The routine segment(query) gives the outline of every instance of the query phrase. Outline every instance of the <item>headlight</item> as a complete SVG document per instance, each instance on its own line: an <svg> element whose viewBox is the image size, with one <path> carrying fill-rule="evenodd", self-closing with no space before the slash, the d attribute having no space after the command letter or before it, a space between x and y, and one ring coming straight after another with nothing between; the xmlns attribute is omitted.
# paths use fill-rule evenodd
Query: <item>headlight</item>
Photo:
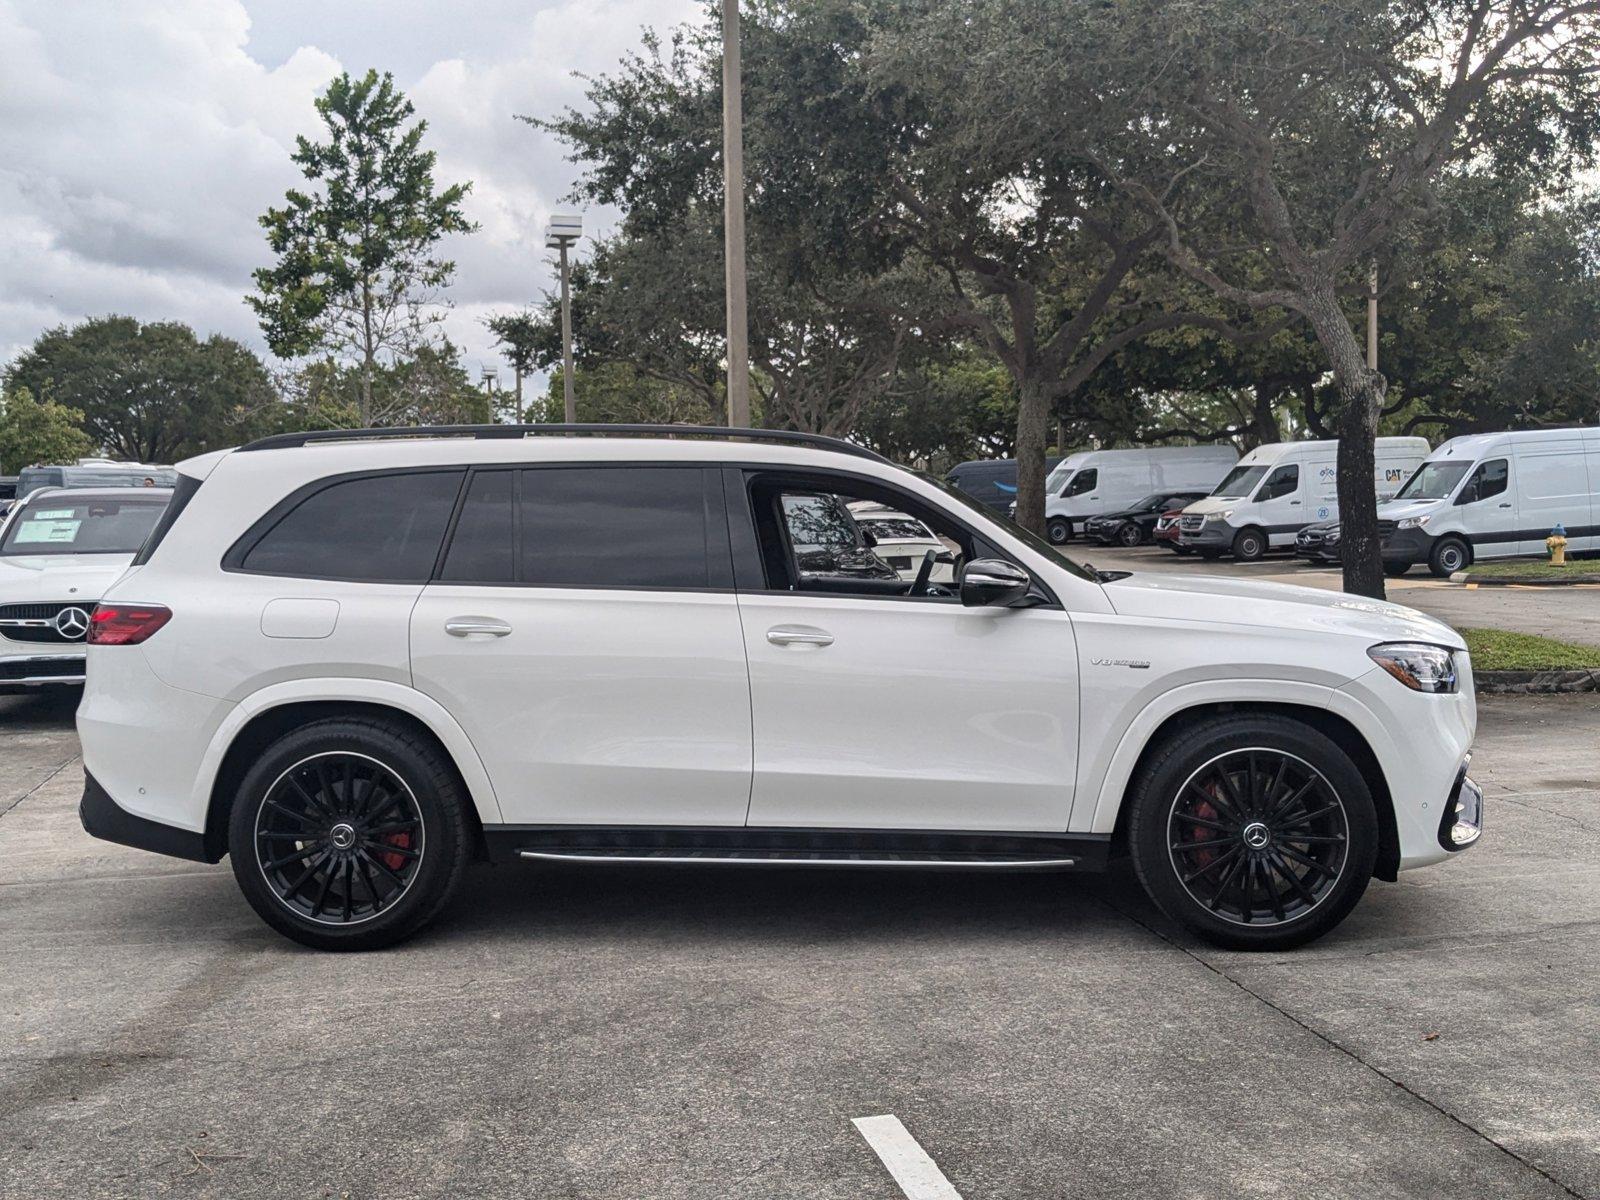
<svg viewBox="0 0 1600 1200"><path fill-rule="evenodd" d="M1325 533L1324 540L1324 545L1330 545L1338 543L1341 539L1341 529L1337 527Z"/></svg>
<svg viewBox="0 0 1600 1200"><path fill-rule="evenodd" d="M1205 523L1215 523L1223 521L1229 518L1233 515L1233 510L1226 510L1226 511L1210 513L1205 516Z"/></svg>
<svg viewBox="0 0 1600 1200"><path fill-rule="evenodd" d="M1399 519L1396 527L1399 529L1413 529L1425 527L1430 519L1430 515L1422 515L1424 516L1411 517Z"/></svg>
<svg viewBox="0 0 1600 1200"><path fill-rule="evenodd" d="M1452 694L1458 691L1459 681L1452 651L1440 646L1421 643L1390 643L1373 646L1366 652L1374 661L1402 683L1413 690L1433 694Z"/></svg>

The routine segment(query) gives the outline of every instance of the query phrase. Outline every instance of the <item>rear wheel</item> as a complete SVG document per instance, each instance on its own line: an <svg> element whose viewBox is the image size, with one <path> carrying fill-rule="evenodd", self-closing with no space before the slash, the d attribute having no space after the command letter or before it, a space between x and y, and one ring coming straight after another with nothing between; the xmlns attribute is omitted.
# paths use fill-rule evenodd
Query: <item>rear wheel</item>
<svg viewBox="0 0 1600 1200"><path fill-rule="evenodd" d="M1048 540L1055 545L1062 545L1072 541L1073 531L1072 523L1064 518L1052 518L1047 521L1046 530Z"/></svg>
<svg viewBox="0 0 1600 1200"><path fill-rule="evenodd" d="M1437 542L1433 547L1429 556L1429 566L1431 573L1437 577L1445 578L1465 568L1470 561L1470 552L1466 544L1456 537L1446 537Z"/></svg>
<svg viewBox="0 0 1600 1200"><path fill-rule="evenodd" d="M270 926L294 940L322 950L363 950L388 946L416 932L445 906L458 883L469 851L464 794L451 766L434 747L399 725L379 720L333 718L294 729L272 744L246 774L234 803L228 834L233 871L247 900Z"/></svg>
<svg viewBox="0 0 1600 1200"><path fill-rule="evenodd" d="M1133 521L1127 521L1117 528L1115 539L1120 546L1128 548L1138 547L1142 540L1142 532L1139 526Z"/></svg>
<svg viewBox="0 0 1600 1200"><path fill-rule="evenodd" d="M1327 736L1291 718L1254 714L1222 716L1190 729L1157 749L1142 767L1133 786L1128 836L1136 871L1152 899L1169 916L1214 944L1235 949L1283 950L1313 940L1337 925L1357 903L1371 877L1377 849L1376 817L1370 790L1349 756Z"/></svg>
<svg viewBox="0 0 1600 1200"><path fill-rule="evenodd" d="M1233 540L1232 549L1236 559L1247 562L1259 560L1266 552L1268 543L1266 535L1260 529L1246 528L1238 533Z"/></svg>

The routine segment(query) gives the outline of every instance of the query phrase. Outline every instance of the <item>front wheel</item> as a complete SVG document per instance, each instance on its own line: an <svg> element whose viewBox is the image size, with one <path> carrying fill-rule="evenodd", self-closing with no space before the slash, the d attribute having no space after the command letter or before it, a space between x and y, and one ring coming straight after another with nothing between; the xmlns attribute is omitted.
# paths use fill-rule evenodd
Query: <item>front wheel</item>
<svg viewBox="0 0 1600 1200"><path fill-rule="evenodd" d="M1152 899L1168 916L1214 944L1232 949L1284 950L1309 942L1338 925L1360 899L1372 874L1377 852L1376 814L1368 784L1344 750L1322 733L1294 719L1272 715L1227 715L1189 729L1155 749L1133 782L1128 842L1138 876Z"/></svg>
<svg viewBox="0 0 1600 1200"><path fill-rule="evenodd" d="M1447 578L1456 572L1464 569L1470 561L1470 553L1465 543L1454 537L1448 537L1442 539L1433 546L1429 558L1430 572L1436 577Z"/></svg>
<svg viewBox="0 0 1600 1200"><path fill-rule="evenodd" d="M1142 533L1136 522L1128 521L1118 527L1115 537L1116 542L1121 546L1127 548L1133 548L1139 546L1142 540Z"/></svg>
<svg viewBox="0 0 1600 1200"><path fill-rule="evenodd" d="M234 874L247 900L266 923L289 938L320 950L367 950L394 944L416 932L442 910L459 882L469 850L465 797L454 769L436 748L399 724L363 718L331 718L293 729L268 747L243 778L229 820L229 849Z"/></svg>
<svg viewBox="0 0 1600 1200"><path fill-rule="evenodd" d="M1236 560L1248 562L1257 561L1265 555L1267 548L1267 536L1261 531L1254 528L1247 528L1239 532L1235 537L1232 544L1232 550Z"/></svg>
<svg viewBox="0 0 1600 1200"><path fill-rule="evenodd" d="M1052 518L1047 521L1046 531L1049 542L1054 545L1063 545L1071 541L1073 536L1072 522L1064 518Z"/></svg>

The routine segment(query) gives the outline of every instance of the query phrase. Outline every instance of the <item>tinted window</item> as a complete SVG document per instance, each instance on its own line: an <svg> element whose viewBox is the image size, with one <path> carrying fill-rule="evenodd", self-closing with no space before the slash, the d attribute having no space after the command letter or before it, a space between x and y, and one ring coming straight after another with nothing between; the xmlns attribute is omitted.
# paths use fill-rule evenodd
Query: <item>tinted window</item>
<svg viewBox="0 0 1600 1200"><path fill-rule="evenodd" d="M512 582L515 578L513 565L515 493L518 473L511 470L479 471L474 474L440 576L442 580L494 584Z"/></svg>
<svg viewBox="0 0 1600 1200"><path fill-rule="evenodd" d="M312 493L282 518L248 551L240 565L246 570L270 574L363 581L424 582L429 578L460 486L461 471L400 473L344 480Z"/></svg>
<svg viewBox="0 0 1600 1200"><path fill-rule="evenodd" d="M22 509L8 525L1 553L8 556L34 555L133 554L139 549L159 521L168 498L165 492L141 500L75 499L70 492L59 492L38 498Z"/></svg>
<svg viewBox="0 0 1600 1200"><path fill-rule="evenodd" d="M1502 494L1506 491L1508 482L1508 465L1505 459L1488 460L1478 466L1457 500L1457 504L1467 504Z"/></svg>
<svg viewBox="0 0 1600 1200"><path fill-rule="evenodd" d="M1299 471L1298 465L1287 465L1276 468L1268 478L1255 498L1257 500L1268 500L1292 494L1298 489Z"/></svg>
<svg viewBox="0 0 1600 1200"><path fill-rule="evenodd" d="M1071 479L1062 494L1064 496L1074 496L1090 492L1097 486L1098 478L1098 469L1091 468L1078 471Z"/></svg>
<svg viewBox="0 0 1600 1200"><path fill-rule="evenodd" d="M520 580L530 585L557 586L688 588L710 586L704 472L698 468L584 468L529 469L520 473Z"/></svg>

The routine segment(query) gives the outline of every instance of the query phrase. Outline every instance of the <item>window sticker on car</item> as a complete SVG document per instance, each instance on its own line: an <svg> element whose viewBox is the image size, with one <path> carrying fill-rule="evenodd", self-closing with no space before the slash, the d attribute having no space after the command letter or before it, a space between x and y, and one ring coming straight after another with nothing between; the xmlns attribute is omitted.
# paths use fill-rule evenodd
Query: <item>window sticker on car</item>
<svg viewBox="0 0 1600 1200"><path fill-rule="evenodd" d="M82 520L62 520L58 519L44 520L30 517L21 524L14 539L16 543L52 544L59 543L69 544L73 542Z"/></svg>
<svg viewBox="0 0 1600 1200"><path fill-rule="evenodd" d="M62 520L71 519L74 515L74 509L42 511L32 513L29 519L41 521L50 520Z"/></svg>

